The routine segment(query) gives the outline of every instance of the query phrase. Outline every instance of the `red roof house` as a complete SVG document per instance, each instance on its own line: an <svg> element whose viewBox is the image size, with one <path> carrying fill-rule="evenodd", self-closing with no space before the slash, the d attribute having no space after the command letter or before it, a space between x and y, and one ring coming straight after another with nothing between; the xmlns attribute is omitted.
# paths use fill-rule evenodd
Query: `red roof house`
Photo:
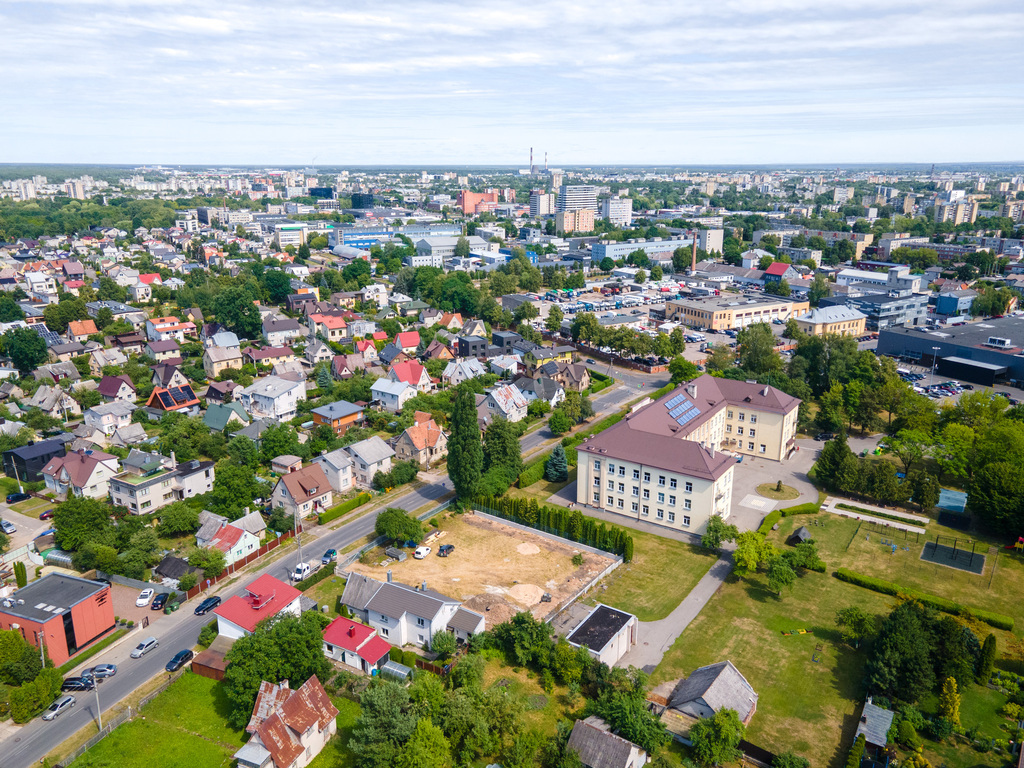
<svg viewBox="0 0 1024 768"><path fill-rule="evenodd" d="M246 730L253 735L234 755L239 765L271 768L300 768L309 764L320 752L337 731L336 718L339 713L316 676L312 676L297 690L291 691L287 680L277 684L266 681L261 682L252 716Z"/></svg>
<svg viewBox="0 0 1024 768"><path fill-rule="evenodd" d="M230 524L221 528L209 541L208 546L214 547L224 552L227 565L231 565L259 549L260 543L259 538L252 533L241 528Z"/></svg>
<svg viewBox="0 0 1024 768"><path fill-rule="evenodd" d="M235 639L251 634L260 622L283 613L289 613L296 616L300 613L299 604L301 593L296 588L277 579L269 574L265 574L252 582L241 596L234 596L216 608L213 613L217 616L219 634Z"/></svg>
<svg viewBox="0 0 1024 768"><path fill-rule="evenodd" d="M344 617L337 617L325 628L323 634L323 650L326 657L368 674L387 661L391 645L377 634L373 628Z"/></svg>
<svg viewBox="0 0 1024 768"><path fill-rule="evenodd" d="M394 344L408 354L413 354L419 346L420 338L418 331L407 331L397 334Z"/></svg>

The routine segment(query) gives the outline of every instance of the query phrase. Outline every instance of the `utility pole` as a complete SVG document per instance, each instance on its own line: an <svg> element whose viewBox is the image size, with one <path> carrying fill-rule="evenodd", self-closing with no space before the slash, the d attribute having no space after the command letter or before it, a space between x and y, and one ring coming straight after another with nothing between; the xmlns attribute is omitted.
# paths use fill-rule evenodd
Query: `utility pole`
<svg viewBox="0 0 1024 768"><path fill-rule="evenodd" d="M293 514L294 520L295 539L298 547L298 563L304 562L302 560L300 530L298 510L297 504Z"/></svg>
<svg viewBox="0 0 1024 768"><path fill-rule="evenodd" d="M99 678L95 677L92 678L93 684L93 688L95 693L97 713L99 731L100 729L101 733L103 728L102 719L102 714L98 692L99 688Z"/></svg>

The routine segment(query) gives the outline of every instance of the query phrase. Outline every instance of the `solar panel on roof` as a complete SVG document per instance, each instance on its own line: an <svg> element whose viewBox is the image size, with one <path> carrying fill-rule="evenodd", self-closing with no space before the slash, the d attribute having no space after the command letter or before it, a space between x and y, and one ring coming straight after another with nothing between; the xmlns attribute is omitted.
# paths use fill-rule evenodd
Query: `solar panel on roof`
<svg viewBox="0 0 1024 768"><path fill-rule="evenodd" d="M678 405L682 402L686 400L685 395L679 394L674 397L667 402L666 405L667 408L671 409Z"/></svg>
<svg viewBox="0 0 1024 768"><path fill-rule="evenodd" d="M700 413L699 409L693 407L678 418L676 420L679 425L682 426L686 424Z"/></svg>
<svg viewBox="0 0 1024 768"><path fill-rule="evenodd" d="M160 392L158 396L162 405L166 408L174 408L174 403L170 395L167 391L163 391L165 392Z"/></svg>
<svg viewBox="0 0 1024 768"><path fill-rule="evenodd" d="M677 418L678 416L689 408L689 403L685 403L678 405L669 412L670 418Z"/></svg>

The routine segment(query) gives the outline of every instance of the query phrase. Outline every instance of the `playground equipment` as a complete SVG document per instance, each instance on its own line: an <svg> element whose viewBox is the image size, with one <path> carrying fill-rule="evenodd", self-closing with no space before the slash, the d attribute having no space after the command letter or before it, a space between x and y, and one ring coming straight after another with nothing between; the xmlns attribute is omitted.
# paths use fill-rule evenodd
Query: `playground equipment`
<svg viewBox="0 0 1024 768"><path fill-rule="evenodd" d="M1015 549L1019 551L1024 551L1024 537L1018 537L1017 542L1006 545L1005 549Z"/></svg>

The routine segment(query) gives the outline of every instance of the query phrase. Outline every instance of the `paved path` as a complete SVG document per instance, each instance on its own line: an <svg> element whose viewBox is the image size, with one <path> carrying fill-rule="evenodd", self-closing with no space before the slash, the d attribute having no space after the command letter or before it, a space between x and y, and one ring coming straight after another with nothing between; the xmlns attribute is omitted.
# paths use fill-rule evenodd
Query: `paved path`
<svg viewBox="0 0 1024 768"><path fill-rule="evenodd" d="M636 667L651 673L681 634L697 616L717 591L733 569L732 545L727 545L726 550L677 607L665 619L649 622L640 622L638 630L638 643L615 665L621 667Z"/></svg>

